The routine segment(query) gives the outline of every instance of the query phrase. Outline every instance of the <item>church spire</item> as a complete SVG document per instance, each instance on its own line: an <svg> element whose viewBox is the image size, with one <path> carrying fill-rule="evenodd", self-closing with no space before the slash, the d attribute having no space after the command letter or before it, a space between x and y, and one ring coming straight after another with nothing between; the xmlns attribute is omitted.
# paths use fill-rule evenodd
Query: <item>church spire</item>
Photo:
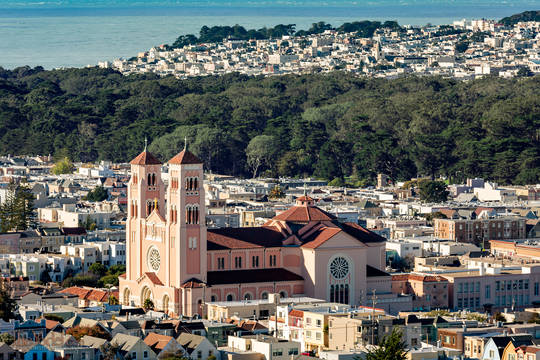
<svg viewBox="0 0 540 360"><path fill-rule="evenodd" d="M184 151L188 150L187 149L187 136L185 136L184 139Z"/></svg>
<svg viewBox="0 0 540 360"><path fill-rule="evenodd" d="M144 152L148 151L147 150L147 144L148 140L147 142L147 137L145 137L144 144Z"/></svg>

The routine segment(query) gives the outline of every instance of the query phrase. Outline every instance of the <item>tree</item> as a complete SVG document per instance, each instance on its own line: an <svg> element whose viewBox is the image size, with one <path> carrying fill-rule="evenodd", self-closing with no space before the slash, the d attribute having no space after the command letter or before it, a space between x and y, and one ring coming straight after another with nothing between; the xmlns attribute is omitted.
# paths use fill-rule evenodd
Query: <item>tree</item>
<svg viewBox="0 0 540 360"><path fill-rule="evenodd" d="M78 340L87 335L104 339L109 340L111 339L111 335L100 325L88 326L82 326L78 325L68 329L66 332L67 334L71 335Z"/></svg>
<svg viewBox="0 0 540 360"><path fill-rule="evenodd" d="M505 317L501 312L497 312L494 316L494 320L497 321L502 322L506 322L506 318Z"/></svg>
<svg viewBox="0 0 540 360"><path fill-rule="evenodd" d="M444 182L440 181L434 181L424 180L419 183L419 191L420 199L425 202L443 202L447 201L449 195L449 191L447 190L447 186Z"/></svg>
<svg viewBox="0 0 540 360"><path fill-rule="evenodd" d="M100 347L100 351L103 356L103 360L116 360L120 358L121 358L118 354L118 353L121 348L117 343L112 343L106 342Z"/></svg>
<svg viewBox="0 0 540 360"><path fill-rule="evenodd" d="M64 158L55 163L55 164L51 171L54 175L68 174L72 173L74 171L74 167L73 164L68 157L64 157Z"/></svg>
<svg viewBox="0 0 540 360"><path fill-rule="evenodd" d="M89 192L86 196L86 200L93 202L100 202L106 200L108 197L108 193L106 189L102 186L97 186Z"/></svg>
<svg viewBox="0 0 540 360"><path fill-rule="evenodd" d="M154 309L154 305L153 301L149 298L147 298L143 303L143 308L146 310L152 310Z"/></svg>
<svg viewBox="0 0 540 360"><path fill-rule="evenodd" d="M0 232L15 231L24 231L31 227L35 227L37 225L36 216L36 211L34 208L34 201L35 197L27 185L23 184L16 184L12 181L8 186L8 193L6 199L2 205L0 205Z"/></svg>
<svg viewBox="0 0 540 360"><path fill-rule="evenodd" d="M260 135L251 139L248 145L246 150L247 162L251 169L253 174L253 179L257 176L259 169L266 166L271 166L272 162L275 158L277 153L277 145L274 137L267 135Z"/></svg>
<svg viewBox="0 0 540 360"><path fill-rule="evenodd" d="M1 334L0 335L0 342L2 342L8 345L11 345L15 340L14 336L8 333L3 333Z"/></svg>
<svg viewBox="0 0 540 360"><path fill-rule="evenodd" d="M94 263L88 268L88 272L93 274L97 276L98 277L104 277L107 272L107 267L104 265L100 263Z"/></svg>
<svg viewBox="0 0 540 360"><path fill-rule="evenodd" d="M113 295L111 295L108 299L109 306L110 305L119 305L119 300Z"/></svg>
<svg viewBox="0 0 540 360"><path fill-rule="evenodd" d="M279 185L275 185L274 187L269 193L268 197L271 199L277 199L284 198L285 196L285 194Z"/></svg>
<svg viewBox="0 0 540 360"><path fill-rule="evenodd" d="M0 289L0 318L8 323L10 319L15 319L15 312L17 308L17 304L14 299L10 297L9 293L4 289Z"/></svg>
<svg viewBox="0 0 540 360"><path fill-rule="evenodd" d="M401 331L396 328L392 329L392 333L384 337L378 347L374 349L369 351L366 356L366 360L405 360L407 351L406 352L407 347L406 343L402 339L402 335Z"/></svg>

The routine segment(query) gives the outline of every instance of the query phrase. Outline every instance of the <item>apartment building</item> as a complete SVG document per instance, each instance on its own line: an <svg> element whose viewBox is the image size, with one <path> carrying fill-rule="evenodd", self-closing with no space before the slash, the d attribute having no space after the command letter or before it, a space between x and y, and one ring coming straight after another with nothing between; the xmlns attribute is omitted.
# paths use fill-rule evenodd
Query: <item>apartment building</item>
<svg viewBox="0 0 540 360"><path fill-rule="evenodd" d="M476 269L467 269L454 272L440 273L439 275L449 280L450 296L449 308L457 310L467 309L473 311L500 311L506 309L523 309L530 306L540 300L540 265L534 265L519 267L514 266L502 267L487 267L483 265Z"/></svg>
<svg viewBox="0 0 540 360"><path fill-rule="evenodd" d="M414 311L419 310L428 310L440 308L449 308L449 283L447 279L441 276L435 275L417 274L411 273L409 274L396 274L392 275L392 292L396 294L408 294L413 295L412 300L412 306Z"/></svg>
<svg viewBox="0 0 540 360"><path fill-rule="evenodd" d="M526 219L518 217L509 216L503 217L483 219L435 219L434 224L434 237L441 239L445 239L459 242L476 243L484 243L485 247L489 245L489 240L520 239L526 237Z"/></svg>

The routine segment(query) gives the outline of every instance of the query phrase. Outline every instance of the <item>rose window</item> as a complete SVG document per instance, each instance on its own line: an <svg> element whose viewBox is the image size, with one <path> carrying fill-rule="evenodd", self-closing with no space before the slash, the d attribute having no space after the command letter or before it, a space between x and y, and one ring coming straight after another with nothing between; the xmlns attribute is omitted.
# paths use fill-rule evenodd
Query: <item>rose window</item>
<svg viewBox="0 0 540 360"><path fill-rule="evenodd" d="M348 275L349 271L349 266L348 262L345 258L341 257L337 257L331 262L330 267L330 272L331 274L334 278L339 280L344 278Z"/></svg>
<svg viewBox="0 0 540 360"><path fill-rule="evenodd" d="M149 266L152 270L156 272L159 270L160 266L160 256L159 252L156 248L152 248L149 253L148 256L148 260Z"/></svg>

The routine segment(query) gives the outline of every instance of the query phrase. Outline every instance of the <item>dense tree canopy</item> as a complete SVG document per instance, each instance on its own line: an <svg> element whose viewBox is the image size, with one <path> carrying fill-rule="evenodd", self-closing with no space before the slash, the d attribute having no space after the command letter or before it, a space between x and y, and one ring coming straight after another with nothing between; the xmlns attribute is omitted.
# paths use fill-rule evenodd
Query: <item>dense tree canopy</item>
<svg viewBox="0 0 540 360"><path fill-rule="evenodd" d="M248 155L248 146L254 138L264 136L273 139L272 155L257 171L272 175L298 176L313 175L332 180L372 182L379 172L388 174L393 181L419 176L437 177L442 174L457 182L469 176L485 177L498 182L523 184L540 182L540 76L511 79L491 77L466 82L436 77L404 77L392 80L359 78L343 72L324 74L253 77L236 74L180 80L170 77L160 78L152 74L123 76L114 71L94 68L45 71L41 69L17 68L12 71L0 70L0 154L53 154L59 157L68 153L73 161L110 160L124 162L131 160L143 149L145 136L151 140L150 149L164 162L184 147L184 137L188 137L188 147L205 162L206 168L214 172L252 177L256 158Z"/></svg>

